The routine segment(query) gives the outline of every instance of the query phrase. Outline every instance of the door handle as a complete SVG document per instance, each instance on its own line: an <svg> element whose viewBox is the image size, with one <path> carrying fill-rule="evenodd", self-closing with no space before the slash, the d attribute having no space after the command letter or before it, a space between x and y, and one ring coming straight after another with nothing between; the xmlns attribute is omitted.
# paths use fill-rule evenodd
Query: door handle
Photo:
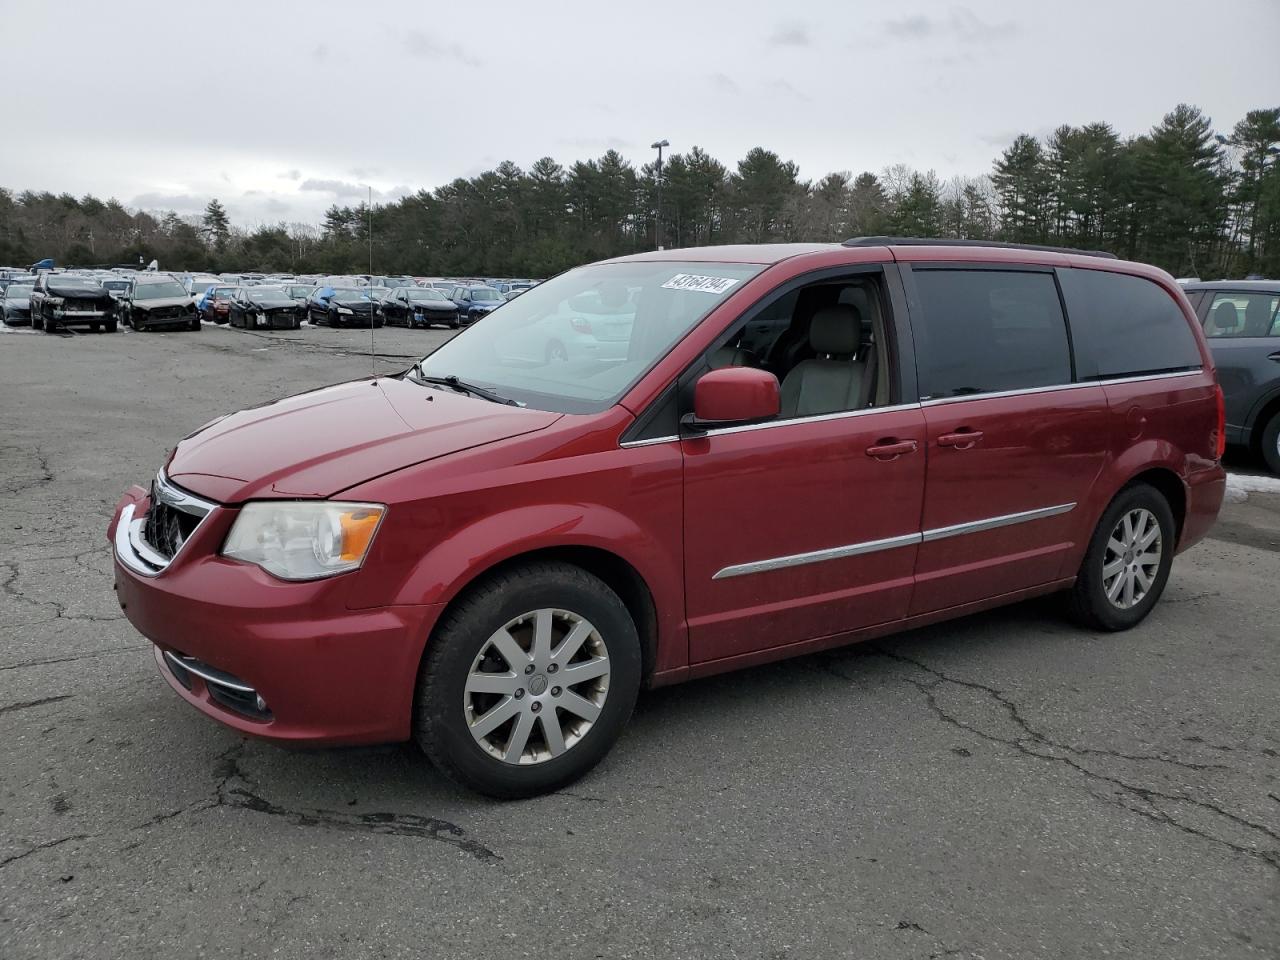
<svg viewBox="0 0 1280 960"><path fill-rule="evenodd" d="M868 456L884 461L894 460L903 455L913 453L918 449L917 440L897 440L889 438L869 447L865 451Z"/></svg>
<svg viewBox="0 0 1280 960"><path fill-rule="evenodd" d="M983 432L967 428L961 428L955 432L941 435L936 439L939 447L953 447L960 450L970 449L977 445L983 438Z"/></svg>
<svg viewBox="0 0 1280 960"><path fill-rule="evenodd" d="M1280 351L1272 353L1268 355L1267 359L1275 362L1280 362Z"/></svg>

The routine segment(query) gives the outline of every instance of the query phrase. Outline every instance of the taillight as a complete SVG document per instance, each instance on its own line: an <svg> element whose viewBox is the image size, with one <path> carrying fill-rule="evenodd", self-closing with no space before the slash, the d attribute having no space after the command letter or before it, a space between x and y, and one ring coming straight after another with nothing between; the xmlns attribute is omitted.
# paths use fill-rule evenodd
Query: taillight
<svg viewBox="0 0 1280 960"><path fill-rule="evenodd" d="M1221 460L1225 452L1226 445L1225 426L1225 403L1223 391L1219 384L1215 384L1216 414L1216 430L1214 439L1215 459Z"/></svg>
<svg viewBox="0 0 1280 960"><path fill-rule="evenodd" d="M575 332L588 335L592 333L592 327L590 322L583 318L575 317L571 319L571 325Z"/></svg>

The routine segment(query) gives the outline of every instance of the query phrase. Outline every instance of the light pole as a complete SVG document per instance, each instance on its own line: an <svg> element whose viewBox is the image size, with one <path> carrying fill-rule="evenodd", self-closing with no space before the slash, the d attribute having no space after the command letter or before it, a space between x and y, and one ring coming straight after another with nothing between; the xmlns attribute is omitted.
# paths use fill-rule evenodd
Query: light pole
<svg viewBox="0 0 1280 960"><path fill-rule="evenodd" d="M663 149L670 146L668 139L664 139L652 143L651 148L657 149L657 165L656 169L657 189L657 204L655 228L655 245L658 250L663 250L662 237L662 169Z"/></svg>

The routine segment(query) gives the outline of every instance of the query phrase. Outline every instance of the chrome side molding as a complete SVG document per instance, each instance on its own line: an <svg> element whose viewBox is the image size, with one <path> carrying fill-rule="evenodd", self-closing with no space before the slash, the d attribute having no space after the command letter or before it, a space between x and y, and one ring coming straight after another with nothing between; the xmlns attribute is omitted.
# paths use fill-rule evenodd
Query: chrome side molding
<svg viewBox="0 0 1280 960"><path fill-rule="evenodd" d="M923 531L922 537L924 543L998 528L1064 514L1071 511L1077 505L1073 502L1065 504L1010 514Z"/></svg>
<svg viewBox="0 0 1280 960"><path fill-rule="evenodd" d="M729 566L717 572L712 579L716 580L827 561L903 547L920 543L922 538L920 532L905 535L764 560Z"/></svg>
<svg viewBox="0 0 1280 960"><path fill-rule="evenodd" d="M1065 514L1075 508L1076 502L1004 515L898 536L728 566L715 573L711 579L717 580L851 557L985 531Z"/></svg>

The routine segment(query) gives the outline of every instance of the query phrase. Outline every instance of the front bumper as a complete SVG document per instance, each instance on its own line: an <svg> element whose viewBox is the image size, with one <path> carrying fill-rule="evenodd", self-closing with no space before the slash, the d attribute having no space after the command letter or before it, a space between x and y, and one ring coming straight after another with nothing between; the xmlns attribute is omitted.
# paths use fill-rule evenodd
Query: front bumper
<svg viewBox="0 0 1280 960"><path fill-rule="evenodd" d="M195 313L153 318L144 313L131 315L131 323L136 328L160 328L164 327L181 328L189 327L196 319Z"/></svg>
<svg viewBox="0 0 1280 960"><path fill-rule="evenodd" d="M243 733L287 743L322 745L399 741L410 737L414 690L424 642L441 609L440 605L407 605L350 610L346 600L354 574L304 583L282 582L255 566L229 560L217 554L237 511L219 507L199 526L166 569L149 576L130 554L129 532L115 536L126 508L143 517L149 506L147 491L133 486L117 506L107 534L114 546L115 587L123 612L136 629L154 644L162 675L182 698L205 714Z"/></svg>
<svg viewBox="0 0 1280 960"><path fill-rule="evenodd" d="M112 318L112 313L108 311L88 311L84 310L66 311L58 309L53 311L53 320L56 325L63 327L98 324L104 323Z"/></svg>

